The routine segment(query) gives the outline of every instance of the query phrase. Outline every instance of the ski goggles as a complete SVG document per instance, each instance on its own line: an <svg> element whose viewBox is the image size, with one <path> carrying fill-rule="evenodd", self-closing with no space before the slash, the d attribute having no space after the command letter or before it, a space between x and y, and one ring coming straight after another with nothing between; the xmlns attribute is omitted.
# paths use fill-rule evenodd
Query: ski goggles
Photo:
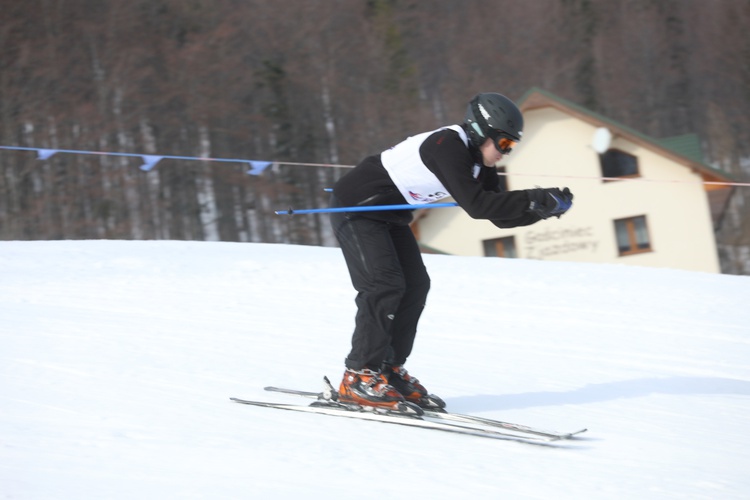
<svg viewBox="0 0 750 500"><path fill-rule="evenodd" d="M511 153L512 149L517 145L517 141L510 139L506 137L501 136L494 139L493 138L493 142L497 150L501 153L506 155Z"/></svg>

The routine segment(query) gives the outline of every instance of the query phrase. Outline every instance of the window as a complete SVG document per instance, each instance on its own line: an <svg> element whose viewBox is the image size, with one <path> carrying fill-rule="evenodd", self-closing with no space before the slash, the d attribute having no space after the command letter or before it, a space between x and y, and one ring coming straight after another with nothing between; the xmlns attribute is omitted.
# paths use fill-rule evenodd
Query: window
<svg viewBox="0 0 750 500"><path fill-rule="evenodd" d="M622 151L611 149L600 155L600 163L603 177L639 177L639 173L638 162L636 157Z"/></svg>
<svg viewBox="0 0 750 500"><path fill-rule="evenodd" d="M512 237L507 237L489 240L485 240L483 243L485 256L490 257L498 257L515 258L517 257L516 253L515 238L511 236Z"/></svg>
<svg viewBox="0 0 750 500"><path fill-rule="evenodd" d="M621 256L629 255L651 251L651 246L647 223L645 216L638 216L614 221L617 242L619 254Z"/></svg>

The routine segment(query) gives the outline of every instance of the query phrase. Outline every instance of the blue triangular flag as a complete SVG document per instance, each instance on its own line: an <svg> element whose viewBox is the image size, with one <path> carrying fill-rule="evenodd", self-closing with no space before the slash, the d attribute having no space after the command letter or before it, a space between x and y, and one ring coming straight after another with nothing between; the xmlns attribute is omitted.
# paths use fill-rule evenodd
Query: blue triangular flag
<svg viewBox="0 0 750 500"><path fill-rule="evenodd" d="M58 150L50 149L39 149L37 150L38 154L38 159L43 160L45 160L49 158L53 155L58 152Z"/></svg>
<svg viewBox="0 0 750 500"><path fill-rule="evenodd" d="M142 157L144 164L140 166L140 169L147 172L154 168L157 163L163 158L162 156L148 155L142 155Z"/></svg>
<svg viewBox="0 0 750 500"><path fill-rule="evenodd" d="M265 169L272 165L272 162L262 161L249 161L251 169L246 172L251 175L258 175L262 174Z"/></svg>

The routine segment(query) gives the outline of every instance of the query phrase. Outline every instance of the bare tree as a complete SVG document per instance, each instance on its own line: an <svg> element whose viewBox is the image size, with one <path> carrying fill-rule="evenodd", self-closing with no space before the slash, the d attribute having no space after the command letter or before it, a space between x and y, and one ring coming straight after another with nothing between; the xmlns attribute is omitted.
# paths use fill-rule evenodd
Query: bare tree
<svg viewBox="0 0 750 500"><path fill-rule="evenodd" d="M350 165L416 132L461 121L467 98L480 91L499 91L515 99L536 85L658 138L694 131L702 138L706 160L743 180L750 178L750 35L750 4L733 0L537 0L526 2L507 0L431 0L428 8L419 0L284 0L284 8L265 0L110 0L31 0L5 3L0 28L0 145L277 161L277 165L259 177L246 175L247 165L163 160L151 172L140 171L138 159L57 154L41 162L32 153L0 151L0 239L117 238L154 238L335 244L325 216L278 218L273 209L326 205L328 188L346 169L293 167L282 162L339 163ZM750 272L743 264L750 249L747 190L737 190L718 236L727 272Z"/></svg>

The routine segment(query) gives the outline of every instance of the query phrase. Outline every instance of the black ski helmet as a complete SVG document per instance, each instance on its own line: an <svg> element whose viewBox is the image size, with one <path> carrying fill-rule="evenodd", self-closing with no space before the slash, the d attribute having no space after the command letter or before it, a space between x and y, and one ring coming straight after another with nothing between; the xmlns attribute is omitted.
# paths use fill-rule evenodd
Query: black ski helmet
<svg viewBox="0 0 750 500"><path fill-rule="evenodd" d="M524 123L522 113L510 99L498 93L480 93L473 97L467 106L465 118L466 128L472 143L477 148L481 146L489 136L494 142L500 137L505 137L517 142L521 140L523 133L523 127Z"/></svg>

